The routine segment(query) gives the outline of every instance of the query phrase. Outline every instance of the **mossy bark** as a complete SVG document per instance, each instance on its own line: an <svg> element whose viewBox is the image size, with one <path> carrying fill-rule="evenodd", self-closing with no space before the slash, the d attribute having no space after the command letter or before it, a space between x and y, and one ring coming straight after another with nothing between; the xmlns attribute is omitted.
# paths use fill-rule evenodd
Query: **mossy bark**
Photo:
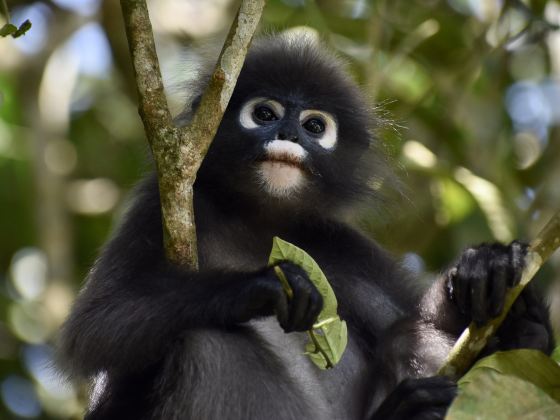
<svg viewBox="0 0 560 420"><path fill-rule="evenodd" d="M180 128L174 126L165 95L148 12L145 0L121 0L121 6L138 89L139 111L156 164L161 200L165 251L169 261L190 269L197 269L198 265L195 219L193 203L193 187L199 167L217 130L232 94L249 46L255 32L264 8L265 0L243 0L224 45L212 77L199 106L190 124Z"/></svg>

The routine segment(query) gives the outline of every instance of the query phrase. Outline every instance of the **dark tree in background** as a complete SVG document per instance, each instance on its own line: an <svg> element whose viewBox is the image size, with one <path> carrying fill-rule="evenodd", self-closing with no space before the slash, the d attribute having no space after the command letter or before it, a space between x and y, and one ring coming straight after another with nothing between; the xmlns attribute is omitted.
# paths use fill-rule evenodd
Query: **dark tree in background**
<svg viewBox="0 0 560 420"><path fill-rule="evenodd" d="M360 223L415 270L428 271L447 264L467 244L496 239L531 238L560 204L560 1L379 0L268 0L262 24L264 30L287 30L301 26L316 32L344 57L383 117L391 121L379 128L404 185L401 191L374 209L365 209ZM34 28L20 39L0 38L0 418L79 418L83 402L82 391L63 386L48 367L55 333L100 245L104 242L131 186L152 165L136 106L135 90L119 4L110 0L7 1L15 24L31 19ZM149 3L159 55L172 109L178 114L189 95L189 83L201 72L198 64L217 54L238 4L234 1L157 0ZM556 325L560 326L560 256L555 255L535 280L549 291ZM375 184L383 188L382 178Z"/></svg>

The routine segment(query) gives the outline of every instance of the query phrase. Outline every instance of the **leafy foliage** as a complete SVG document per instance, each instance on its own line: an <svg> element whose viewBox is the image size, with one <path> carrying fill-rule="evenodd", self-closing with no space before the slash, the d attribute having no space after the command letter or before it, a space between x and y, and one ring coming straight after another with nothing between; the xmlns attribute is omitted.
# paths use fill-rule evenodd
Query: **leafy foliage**
<svg viewBox="0 0 560 420"><path fill-rule="evenodd" d="M26 20L18 27L12 24L8 23L4 25L4 26L0 28L0 37L6 37L11 35L13 38L17 38L21 36L25 35L25 33L31 29L32 23L28 20Z"/></svg>
<svg viewBox="0 0 560 420"><path fill-rule="evenodd" d="M521 418L526 419L557 419L560 415L560 367L556 362L539 351L522 349L504 352L499 352L480 360L459 382L460 392L448 411L446 419L465 419L474 417L500 419Z"/></svg>
<svg viewBox="0 0 560 420"><path fill-rule="evenodd" d="M488 371L496 372L502 375L514 376L525 381L530 382L547 393L551 397L560 403L560 366L553 360L538 350L521 349L503 352L499 352L484 358L477 362L471 369L459 382L459 386L463 388L469 384L476 381L478 377Z"/></svg>
<svg viewBox="0 0 560 420"><path fill-rule="evenodd" d="M519 419L550 420L557 419L560 415L560 405L539 388L529 382L524 381L513 376L502 375L491 370L479 375L476 382L470 383L463 388L447 413L446 420L469 420L475 418L485 418L499 420Z"/></svg>
<svg viewBox="0 0 560 420"><path fill-rule="evenodd" d="M560 346L553 351L553 352L551 356L552 360L556 361L555 362L560 364Z"/></svg>

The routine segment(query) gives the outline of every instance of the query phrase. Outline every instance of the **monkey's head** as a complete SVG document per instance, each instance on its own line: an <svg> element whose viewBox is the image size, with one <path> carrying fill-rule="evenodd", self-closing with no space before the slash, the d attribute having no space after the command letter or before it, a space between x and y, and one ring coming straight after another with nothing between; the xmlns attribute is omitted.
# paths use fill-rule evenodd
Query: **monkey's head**
<svg viewBox="0 0 560 420"><path fill-rule="evenodd" d="M229 191L249 197L260 205L280 206L284 208L334 210L370 192L372 170L383 168L381 155L373 153L376 141L372 133L374 120L369 106L358 88L346 73L341 62L316 42L307 37L299 38L276 36L256 41L250 50L224 118L199 174L201 182L224 186Z"/></svg>

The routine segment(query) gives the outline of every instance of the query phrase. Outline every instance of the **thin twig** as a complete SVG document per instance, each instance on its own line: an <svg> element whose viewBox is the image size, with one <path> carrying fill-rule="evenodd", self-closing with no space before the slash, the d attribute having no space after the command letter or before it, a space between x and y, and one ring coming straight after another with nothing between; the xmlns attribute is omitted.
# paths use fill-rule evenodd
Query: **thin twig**
<svg viewBox="0 0 560 420"><path fill-rule="evenodd" d="M6 0L0 0L0 10L5 17L6 19L6 23L10 23L10 15L9 10L7 5Z"/></svg>

